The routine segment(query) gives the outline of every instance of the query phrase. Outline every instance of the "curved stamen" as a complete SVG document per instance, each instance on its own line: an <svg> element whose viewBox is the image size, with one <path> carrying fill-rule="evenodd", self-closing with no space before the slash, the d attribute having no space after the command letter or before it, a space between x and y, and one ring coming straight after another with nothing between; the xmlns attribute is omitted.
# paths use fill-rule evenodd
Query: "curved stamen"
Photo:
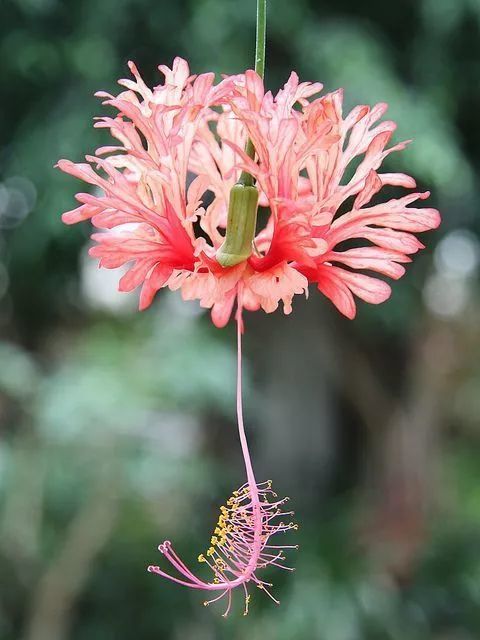
<svg viewBox="0 0 480 640"><path fill-rule="evenodd" d="M212 599L204 602L205 607L227 596L228 600L224 616L228 615L231 607L231 591L242 584L245 596L244 616L248 614L250 601L247 585L252 582L278 604L278 600L267 589L271 584L261 580L256 575L258 570L273 566L290 571L294 569L284 565L284 551L299 548L294 545L275 545L269 544L273 535L299 528L294 522L285 522L281 519L293 515L293 511L283 512L280 507L288 501L288 497L277 499L277 495L272 489L271 480L257 484L251 461L243 419L242 394L242 306L240 289L237 316L237 415L239 437L244 461L247 480L240 488L234 491L224 506L220 507L220 514L210 541L211 545L206 552L198 556L199 563L207 565L213 574L213 580L207 581L196 576L179 557L168 540L159 545L159 550L168 561L178 575L172 575L162 570L157 566L149 566L148 570L183 586L208 591L222 591L219 595Z"/></svg>

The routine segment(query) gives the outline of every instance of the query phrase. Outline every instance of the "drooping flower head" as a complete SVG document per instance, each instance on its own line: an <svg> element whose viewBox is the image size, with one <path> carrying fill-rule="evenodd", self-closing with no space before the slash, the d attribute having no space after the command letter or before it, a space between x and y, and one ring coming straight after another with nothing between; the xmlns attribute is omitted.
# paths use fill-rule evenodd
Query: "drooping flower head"
<svg viewBox="0 0 480 640"><path fill-rule="evenodd" d="M242 416L241 364L242 309L274 312L282 300L285 313L291 313L293 295L306 293L311 282L349 318L356 316L355 296L376 305L390 297L390 285L368 272L400 279L411 256L423 247L414 234L437 227L441 218L435 209L409 206L430 194L414 192L380 204L377 196L384 186L413 189L416 181L402 173L381 173L381 163L392 151L404 149L406 142L387 147L396 125L390 121L379 122L387 105L359 106L343 116L341 91L319 96L322 86L317 83L300 83L295 72L275 96L265 91L261 77L254 71L227 77L215 85L213 73L191 76L186 61L176 58L171 69L161 66L165 82L149 90L132 62L129 66L135 79L119 81L126 90L115 96L101 92L99 96L118 111L117 117L100 117L95 126L109 129L119 144L101 148L83 164L60 159L58 167L96 187L93 193L77 193L80 206L62 215L67 224L89 219L98 230L90 253L105 268L127 267L119 285L123 292L141 286L140 309L146 309L162 286L180 291L185 300L198 299L203 307L211 308L214 325L224 327L237 303L237 420L247 482L223 506L209 549L197 559L214 573L210 580L197 577L179 557L168 540L158 547L173 569L173 574L153 564L149 570L187 587L221 593L205 604L228 597L226 615L230 609L232 589L242 586L245 593L245 614L249 604L248 584L256 584L276 601L258 573L269 565L285 568L283 551L292 547L270 542L273 536L297 527L282 510L286 499L277 500L269 483L257 483L251 463Z"/></svg>
<svg viewBox="0 0 480 640"><path fill-rule="evenodd" d="M119 81L127 89L116 96L100 92L105 104L116 108L118 116L98 118L95 127L109 128L118 145L101 148L83 164L60 159L58 167L97 188L93 193L77 193L80 206L62 215L68 225L90 218L97 230L90 253L105 268L129 267L118 288L127 292L141 285L140 308L147 308L160 288L179 289L184 299L199 299L202 306L212 309L212 319L219 328L227 323L241 287L244 309L273 312L282 300L285 313L291 312L293 295L307 292L311 282L348 318L356 316L355 296L376 305L390 297L390 286L371 272L397 279L405 273L404 265L423 246L414 234L437 227L441 218L435 209L410 206L430 194L415 192L380 203L377 196L384 186L413 189L416 181L403 173L381 173L381 163L391 152L405 148L406 142L388 146L396 125L390 120L379 122L388 106L358 106L344 116L341 90L318 97L323 85L299 81L295 72L275 96L264 90L263 81L254 71L226 77L215 85L213 73L191 76L187 62L177 57L171 68L159 67L166 80L152 90L144 84L133 62L129 65L135 79ZM255 209L259 198L258 228L244 258L234 264L217 259L225 242L228 210L243 170L253 177L258 195L249 205ZM256 152L253 159L243 151L249 138Z"/></svg>

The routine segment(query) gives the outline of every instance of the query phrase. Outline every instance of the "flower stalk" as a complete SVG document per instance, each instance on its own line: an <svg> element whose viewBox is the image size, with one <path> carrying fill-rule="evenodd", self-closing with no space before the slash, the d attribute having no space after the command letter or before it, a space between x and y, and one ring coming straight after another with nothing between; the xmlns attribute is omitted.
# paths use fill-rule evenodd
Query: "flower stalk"
<svg viewBox="0 0 480 640"><path fill-rule="evenodd" d="M242 171L241 176L230 192L229 205L225 241L215 255L219 264L224 267L232 267L248 259L253 251L256 226L258 202L258 191L254 186L254 178L248 171ZM263 80L265 68L266 22L266 0L257 0L256 33L255 64L255 71ZM245 149L246 154L254 161L255 149L252 141L249 137Z"/></svg>
<svg viewBox="0 0 480 640"><path fill-rule="evenodd" d="M262 80L264 79L265 69L266 34L266 8L267 0L257 0L256 29L255 67L255 72L259 75ZM243 171L238 182L247 186L254 185L254 180L250 173ZM253 160L255 155L255 150L252 140L248 139L245 150L246 154Z"/></svg>

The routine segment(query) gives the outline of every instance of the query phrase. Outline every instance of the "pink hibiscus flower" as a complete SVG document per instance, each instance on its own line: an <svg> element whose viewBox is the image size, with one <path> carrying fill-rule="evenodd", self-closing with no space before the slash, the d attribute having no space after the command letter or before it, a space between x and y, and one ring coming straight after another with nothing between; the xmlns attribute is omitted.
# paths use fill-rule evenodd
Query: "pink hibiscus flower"
<svg viewBox="0 0 480 640"><path fill-rule="evenodd" d="M118 287L127 292L141 285L140 308L146 309L162 286L180 290L184 300L198 299L203 307L211 308L214 325L221 327L228 322L236 301L238 356L237 385L237 419L247 481L223 506L208 551L197 558L214 572L212 581L203 579L189 569L166 540L158 548L174 570L172 574L153 564L148 570L185 586L221 594L204 604L228 597L226 614L230 611L232 589L243 586L247 614L250 598L247 586L252 582L276 601L258 572L270 565L286 569L284 551L296 546L271 543L272 537L298 527L282 509L287 499L277 499L269 482L257 483L251 463L242 415L241 368L242 309L275 311L282 300L285 314L291 312L293 295L307 292L311 282L346 316L353 319L357 310L354 296L376 305L389 297L391 289L385 281L364 271L399 279L411 257L423 246L414 234L437 227L441 219L435 209L409 206L430 194L416 192L379 204L377 196L383 186L415 188L415 180L402 173L379 173L382 162L392 151L404 149L406 142L386 148L396 125L390 121L379 122L387 105L359 106L343 117L341 91L314 98L323 87L316 83L300 83L294 72L277 96L265 91L261 77L254 71L227 77L215 85L213 73L191 76L186 61L176 58L171 69L161 66L166 81L152 90L145 85L133 63L129 65L135 79L119 81L127 89L115 97L104 93L97 94L120 113L114 118L100 117L95 126L108 128L120 144L101 148L83 164L60 159L59 168L98 188L92 193L78 193L79 207L62 215L67 225L89 219L99 231L92 236L96 243L89 252L106 268L129 266Z"/></svg>
<svg viewBox="0 0 480 640"><path fill-rule="evenodd" d="M83 164L60 159L59 168L98 188L92 193L77 193L80 206L62 215L67 225L89 219L98 230L90 253L105 268L130 267L119 283L120 291L129 291L141 285L140 308L147 308L160 288L179 289L185 300L198 299L203 307L211 308L213 321L218 328L227 324L241 288L244 309L274 311L282 300L285 313L291 313L293 295L307 292L311 282L346 316L353 319L357 310L354 296L376 305L390 297L390 286L371 272L398 279L405 273L404 265L423 246L414 234L438 227L441 218L435 209L409 206L430 194L415 192L380 204L376 197L384 185L414 189L416 181L403 173L380 173L380 165L391 152L405 148L406 141L387 148L396 126L392 121L378 122L388 108L383 104L357 107L343 117L341 90L316 98L322 87L319 83L300 83L295 72L276 96L264 91L263 80L253 71L226 77L216 85L213 73L191 76L187 62L177 57L171 69L161 66L166 81L152 90L145 85L133 63L129 65L135 79L119 81L127 89L115 97L102 92L97 95L120 112L115 118L100 117L94 126L108 128L120 144L101 148ZM232 238L225 239L229 206L241 212ZM238 185L246 171L255 181L255 186ZM248 137L255 146L254 160L244 150ZM257 199L260 205L258 233L255 228ZM237 245L239 254L228 252ZM355 241L354 248L344 241Z"/></svg>

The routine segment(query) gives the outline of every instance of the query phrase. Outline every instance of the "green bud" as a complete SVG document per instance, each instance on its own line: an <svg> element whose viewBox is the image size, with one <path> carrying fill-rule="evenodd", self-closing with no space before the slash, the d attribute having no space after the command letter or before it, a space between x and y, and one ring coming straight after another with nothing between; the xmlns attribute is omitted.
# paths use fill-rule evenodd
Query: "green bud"
<svg viewBox="0 0 480 640"><path fill-rule="evenodd" d="M246 186L237 182L230 191L230 196L225 241L217 251L216 258L220 265L227 267L234 266L246 260L252 253L255 234L259 191L253 186Z"/></svg>

